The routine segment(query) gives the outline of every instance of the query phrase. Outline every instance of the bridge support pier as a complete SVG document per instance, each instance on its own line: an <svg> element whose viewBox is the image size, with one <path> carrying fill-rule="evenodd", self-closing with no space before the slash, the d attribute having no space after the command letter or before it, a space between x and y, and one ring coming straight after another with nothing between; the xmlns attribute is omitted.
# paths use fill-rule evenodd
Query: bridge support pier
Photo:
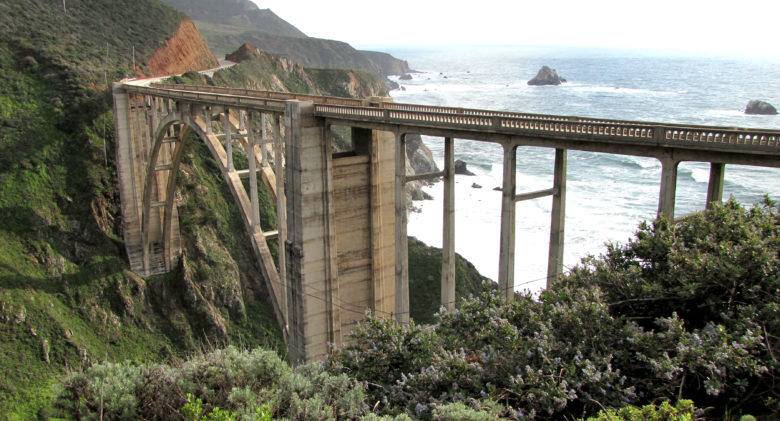
<svg viewBox="0 0 780 421"><path fill-rule="evenodd" d="M132 141L131 120L132 116L129 95L120 84L116 83L113 87L113 93L115 116L115 129L117 140L116 145L116 162L120 191L123 229L125 245L131 267L134 272L145 274L145 269L143 265L143 250L140 208L141 202L138 190L134 167L135 163L134 159L136 143Z"/></svg>
<svg viewBox="0 0 780 421"><path fill-rule="evenodd" d="M441 286L441 305L449 311L454 311L456 296L455 263L455 197L454 138L445 137L444 162L444 167L443 218L442 251Z"/></svg>
<svg viewBox="0 0 780 421"><path fill-rule="evenodd" d="M553 187L554 190L551 214L551 221L547 277L547 288L557 280L563 269L564 236L565 216L567 165L567 151L564 149L556 149L555 156Z"/></svg>
<svg viewBox="0 0 780 421"><path fill-rule="evenodd" d="M515 285L514 278L515 240L515 227L516 223L515 219L516 207L515 201L516 183L516 156L517 146L513 145L504 144L502 194L501 219L499 266L499 287L502 294L509 299L513 298Z"/></svg>
<svg viewBox="0 0 780 421"><path fill-rule="evenodd" d="M258 195L257 174L257 162L255 158L255 137L253 123L251 117L251 113L240 113L240 126L247 126L247 150L249 177L251 208L251 223L256 233L260 228L259 201Z"/></svg>
<svg viewBox="0 0 780 421"><path fill-rule="evenodd" d="M344 154L332 155L330 128L326 120L314 117L314 106L311 102L287 101L285 115L285 185L287 230L288 236L285 246L286 279L289 285L287 306L289 329L288 348L293 364L323 359L333 347L341 345L349 332L371 311L381 316L393 314L395 304L392 266L395 261L394 146L390 133L358 128L352 130L353 152Z"/></svg>
<svg viewBox="0 0 780 421"><path fill-rule="evenodd" d="M404 134L396 133L395 170L395 223L396 227L395 234L395 303L394 312L395 320L400 324L405 325L409 323L410 316L409 309L408 258L407 216L407 208L405 187L406 169L406 140Z"/></svg>
<svg viewBox="0 0 780 421"><path fill-rule="evenodd" d="M725 172L725 163L714 163L714 162L710 164L710 175L709 179L706 203L706 208L708 209L712 208L713 204L722 202L723 189Z"/></svg>
<svg viewBox="0 0 780 421"><path fill-rule="evenodd" d="M664 214L670 221L674 219L675 204L676 196L676 189L679 160L665 157L661 159L662 169L661 182L659 196L658 215Z"/></svg>

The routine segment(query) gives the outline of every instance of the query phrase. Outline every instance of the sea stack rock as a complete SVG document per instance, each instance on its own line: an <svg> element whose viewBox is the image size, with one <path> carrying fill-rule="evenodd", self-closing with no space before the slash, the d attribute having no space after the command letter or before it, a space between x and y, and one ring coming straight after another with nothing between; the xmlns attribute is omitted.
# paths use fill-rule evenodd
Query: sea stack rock
<svg viewBox="0 0 780 421"><path fill-rule="evenodd" d="M539 71L535 77L527 82L527 84L532 86L551 85L559 85L563 82L566 82L566 80L558 75L555 69L551 69L551 68L545 65Z"/></svg>
<svg viewBox="0 0 780 421"><path fill-rule="evenodd" d="M400 79L398 80L403 80L405 81L412 80L412 76L411 75L407 73L408 74L404 74L398 78Z"/></svg>
<svg viewBox="0 0 780 421"><path fill-rule="evenodd" d="M766 102L757 100L750 100L747 105L744 112L745 114L768 115L777 115L778 113L776 108L770 104Z"/></svg>
<svg viewBox="0 0 780 421"><path fill-rule="evenodd" d="M456 160L454 164L455 164L455 166L454 170L455 174L462 175L472 176L476 175L469 170L468 170L466 162L461 160Z"/></svg>

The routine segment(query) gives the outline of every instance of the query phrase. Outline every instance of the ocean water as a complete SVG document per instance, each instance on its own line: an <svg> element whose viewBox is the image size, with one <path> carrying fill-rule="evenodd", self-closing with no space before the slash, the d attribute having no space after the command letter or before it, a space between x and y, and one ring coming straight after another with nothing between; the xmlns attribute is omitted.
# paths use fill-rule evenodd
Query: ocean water
<svg viewBox="0 0 780 421"><path fill-rule="evenodd" d="M614 50L536 47L383 48L408 62L416 71L409 82L395 79L404 89L390 92L397 102L588 117L774 129L780 129L780 116L752 116L742 113L749 99L761 99L780 106L780 61L709 57L687 57ZM566 213L564 268L573 266L586 256L603 254L606 242L626 242L642 221L654 218L657 209L661 165L656 159L586 152L569 151ZM476 176L456 176L456 251L472 262L482 274L497 281L499 248L501 192L492 189L502 184L502 151L499 145L455 139L455 158L465 160ZM551 197L517 203L515 282L518 290L538 291L545 286L550 219ZM780 199L780 169L727 165L723 198L732 196L745 205L760 202L765 194ZM554 149L526 147L517 152L517 193L552 187ZM709 174L708 163L682 162L679 167L675 215L681 216L704 208ZM416 202L421 211L410 214L408 233L429 244L441 247L442 186L439 182L426 190L435 200ZM559 86L530 87L526 84L543 64L552 67L569 82ZM423 137L441 168L443 160L443 138Z"/></svg>

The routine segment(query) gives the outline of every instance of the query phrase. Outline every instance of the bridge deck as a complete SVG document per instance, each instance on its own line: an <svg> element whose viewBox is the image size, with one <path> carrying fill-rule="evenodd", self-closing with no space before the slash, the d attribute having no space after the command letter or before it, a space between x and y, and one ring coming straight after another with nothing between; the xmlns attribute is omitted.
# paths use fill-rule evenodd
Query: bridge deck
<svg viewBox="0 0 780 421"><path fill-rule="evenodd" d="M588 118L421 105L363 100L229 88L176 85L156 85L152 87L127 86L127 91L205 104L238 107L282 114L286 100L312 101L315 105L315 116L325 118L337 124L354 125L403 133L415 133L518 145L529 145L644 156L658 156L661 151L675 150L682 155L680 160L695 160L779 167L780 163L780 130L752 129Z"/></svg>

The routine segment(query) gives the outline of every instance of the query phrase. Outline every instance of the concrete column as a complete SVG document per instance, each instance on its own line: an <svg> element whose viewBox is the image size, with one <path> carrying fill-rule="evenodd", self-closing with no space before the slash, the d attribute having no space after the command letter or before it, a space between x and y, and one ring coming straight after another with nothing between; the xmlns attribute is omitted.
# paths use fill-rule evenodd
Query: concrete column
<svg viewBox="0 0 780 421"><path fill-rule="evenodd" d="M324 291L325 297L327 324L326 328L328 345L338 346L342 345L341 330L341 318L339 302L341 298L339 287L338 250L336 242L336 233L333 172L332 152L331 148L332 140L332 133L329 126L325 126L323 141L319 143L321 165L323 206L325 214L323 218L323 240L325 244L325 254L323 262L324 266L325 287Z"/></svg>
<svg viewBox="0 0 780 421"><path fill-rule="evenodd" d="M330 310L326 296L331 278L330 264L334 251L330 245L329 176L325 162L330 156L323 156L325 137L325 121L314 117L314 106L312 102L286 101L285 128L286 141L285 192L287 203L287 240L285 244L287 276L289 287L288 301L289 347L291 360L294 364L324 358L330 350L328 340L332 336L329 328Z"/></svg>
<svg viewBox="0 0 780 421"><path fill-rule="evenodd" d="M206 127L206 134L208 135L212 134L212 127L211 116L212 118L211 111L211 107L209 106L204 106L203 109Z"/></svg>
<svg viewBox="0 0 780 421"><path fill-rule="evenodd" d="M442 250L441 289L441 305L451 312L455 307L455 293L455 221L454 217L455 207L455 199L454 144L453 138L445 138L444 163L444 170L443 219Z"/></svg>
<svg viewBox="0 0 780 421"><path fill-rule="evenodd" d="M514 269L515 235L515 209L516 209L514 197L516 188L516 153L517 147L510 145L504 145L503 171L502 194L501 221L501 231L499 265L499 287L503 295L510 300L514 295Z"/></svg>
<svg viewBox="0 0 780 421"><path fill-rule="evenodd" d="M280 116L276 115L273 119L274 147L274 158L276 182L277 202L278 257L278 269L281 287L281 301L280 305L285 325L283 330L286 334L289 328L289 321L287 305L288 303L288 283L286 271L286 260L285 245L287 238L287 223L286 206L285 183L285 177L283 161L283 153L284 143L280 133Z"/></svg>
<svg viewBox="0 0 780 421"><path fill-rule="evenodd" d="M265 113L261 113L261 145L261 152L262 160L261 164L264 168L268 166L268 156L267 145L266 140L268 139L267 132L267 119Z"/></svg>
<svg viewBox="0 0 780 421"><path fill-rule="evenodd" d="M677 176L679 161L668 158L661 160L662 166L662 173L659 197L658 215L664 214L670 221L674 219L676 192Z"/></svg>
<svg viewBox="0 0 780 421"><path fill-rule="evenodd" d="M255 138L254 129L250 113L240 112L240 125L247 127L247 145L248 147L247 154L249 170L249 177L251 208L252 216L251 214L253 228L256 233L260 228L259 203L258 195L257 176L257 164L255 154Z"/></svg>
<svg viewBox="0 0 780 421"><path fill-rule="evenodd" d="M712 208L713 204L722 202L723 190L725 171L725 163L711 163L710 175L707 194L706 207L708 209Z"/></svg>
<svg viewBox="0 0 780 421"><path fill-rule="evenodd" d="M556 149L553 187L556 191L553 197L551 216L551 222L547 278L547 287L557 280L563 269L564 237L565 215L567 167L567 151L564 149Z"/></svg>
<svg viewBox="0 0 780 421"><path fill-rule="evenodd" d="M293 366L305 363L306 355L303 316L302 263L303 252L302 247L303 240L302 229L303 222L301 196L301 133L301 103L297 101L287 101L284 119L285 127L285 156L287 160L285 168L285 195L287 199L287 230L288 238L285 242L284 249L279 251L286 254L286 273L289 287L288 294L288 352Z"/></svg>
<svg viewBox="0 0 780 421"><path fill-rule="evenodd" d="M235 171L233 160L232 141L232 132L230 120L230 109L226 108L223 115L225 135L225 144L227 159L227 170L230 172Z"/></svg>
<svg viewBox="0 0 780 421"><path fill-rule="evenodd" d="M395 224L396 228L395 245L395 320L400 324L409 324L409 317L408 252L406 195L405 190L406 162L406 144L405 135L397 133L396 138L395 171Z"/></svg>

